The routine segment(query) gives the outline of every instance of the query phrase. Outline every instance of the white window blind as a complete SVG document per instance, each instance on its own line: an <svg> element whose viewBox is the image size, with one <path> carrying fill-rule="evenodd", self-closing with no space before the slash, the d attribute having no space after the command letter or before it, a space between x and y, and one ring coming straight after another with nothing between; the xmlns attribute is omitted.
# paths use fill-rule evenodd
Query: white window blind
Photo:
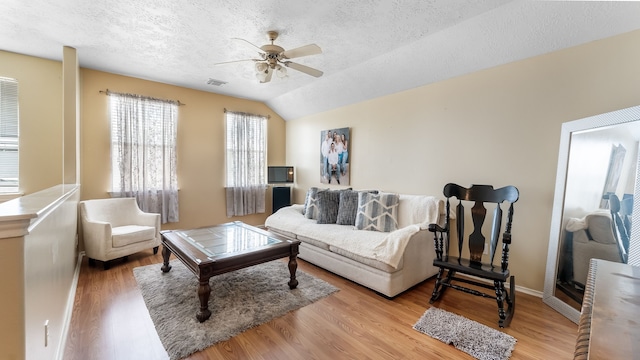
<svg viewBox="0 0 640 360"><path fill-rule="evenodd" d="M19 159L18 144L19 140L18 91L18 82L14 79L0 77L0 193L17 193L19 184Z"/></svg>

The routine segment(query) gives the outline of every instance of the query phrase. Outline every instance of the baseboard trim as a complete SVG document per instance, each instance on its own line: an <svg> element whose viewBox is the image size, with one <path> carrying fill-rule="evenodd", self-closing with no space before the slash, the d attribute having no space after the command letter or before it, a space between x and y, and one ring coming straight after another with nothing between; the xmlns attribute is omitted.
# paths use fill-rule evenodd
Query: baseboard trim
<svg viewBox="0 0 640 360"><path fill-rule="evenodd" d="M57 360L63 360L67 339L71 321L72 318L73 306L75 302L75 298L83 256L86 255L84 251L79 252L72 283L69 293L64 316L63 320L62 333L55 358Z"/></svg>
<svg viewBox="0 0 640 360"><path fill-rule="evenodd" d="M543 292L524 287L517 285L516 284L515 289L516 291L520 292L537 297L542 299L543 297ZM462 275L467 277L472 278L477 281L489 284L493 284L493 282L486 279L481 278L474 276L466 274ZM505 285L508 288L507 284L510 282L506 282Z"/></svg>

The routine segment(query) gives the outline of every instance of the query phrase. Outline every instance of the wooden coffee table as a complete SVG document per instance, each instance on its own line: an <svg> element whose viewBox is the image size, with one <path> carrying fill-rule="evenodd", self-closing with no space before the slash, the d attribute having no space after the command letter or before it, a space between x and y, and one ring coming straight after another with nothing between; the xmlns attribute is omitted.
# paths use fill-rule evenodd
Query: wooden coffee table
<svg viewBox="0 0 640 360"><path fill-rule="evenodd" d="M293 289L297 287L298 283L295 276L297 268L297 257L300 241L276 235L261 229L237 221L220 225L186 230L171 230L161 231L163 247L163 265L161 269L164 273L170 271L169 257L172 252L199 279L198 295L200 302L200 309L195 316L201 323L208 319L211 315L208 305L211 289L208 281L213 276L289 256L288 268L290 273L289 288Z"/></svg>

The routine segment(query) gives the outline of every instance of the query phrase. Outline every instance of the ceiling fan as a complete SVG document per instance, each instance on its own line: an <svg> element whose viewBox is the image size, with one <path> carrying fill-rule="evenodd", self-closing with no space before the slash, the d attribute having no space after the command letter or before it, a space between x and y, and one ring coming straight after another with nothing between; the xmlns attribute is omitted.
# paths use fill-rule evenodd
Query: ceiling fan
<svg viewBox="0 0 640 360"><path fill-rule="evenodd" d="M238 62L249 61L255 62L256 75L261 83L266 83L270 81L274 72L281 78L287 77L287 72L286 68L290 68L318 78L323 75L322 71L300 64L288 60L290 59L319 54L323 51L317 44L311 44L288 50L274 44L279 34L275 31L267 31L267 37L271 44L267 44L259 47L244 39L236 38L232 39L243 41L258 50L260 58L254 59L247 59L224 62L213 64L220 65Z"/></svg>

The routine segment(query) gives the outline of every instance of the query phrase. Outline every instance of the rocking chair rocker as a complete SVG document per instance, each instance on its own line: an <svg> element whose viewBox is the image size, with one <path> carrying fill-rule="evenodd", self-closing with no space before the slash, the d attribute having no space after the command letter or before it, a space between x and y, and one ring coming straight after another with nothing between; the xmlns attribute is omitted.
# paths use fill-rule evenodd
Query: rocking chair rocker
<svg viewBox="0 0 640 360"><path fill-rule="evenodd" d="M515 277L510 274L508 267L509 246L511 242L511 229L513 213L513 203L519 199L519 191L513 186L508 186L494 190L491 185L472 185L469 189L450 183L444 187L443 193L446 198L446 213L444 227L433 224L429 224L429 231L434 233L436 257L432 264L439 268L435 285L430 301L432 303L439 299L448 287L478 296L497 300L500 327L508 326L513 316L515 308ZM453 196L459 200L456 211L457 248L458 252L457 256L449 256L450 222L450 200ZM489 240L489 262L483 263L482 258L485 248L485 237L482 233L482 229L487 213L485 203L495 207ZM462 258L465 233L464 223L465 217L465 209L462 201L475 203L469 212L473 223L473 228L468 240L469 258ZM499 234L502 228L503 214L500 204L506 201L510 204L506 217L506 223L502 237L502 251L501 262L499 266L492 265L498 244ZM480 291L455 284L452 281L465 283L484 288L495 290L495 296ZM465 274L492 281L494 286L465 277L455 277L456 273ZM505 290L505 283L509 279L509 291ZM507 305L506 311L504 307L505 301Z"/></svg>

